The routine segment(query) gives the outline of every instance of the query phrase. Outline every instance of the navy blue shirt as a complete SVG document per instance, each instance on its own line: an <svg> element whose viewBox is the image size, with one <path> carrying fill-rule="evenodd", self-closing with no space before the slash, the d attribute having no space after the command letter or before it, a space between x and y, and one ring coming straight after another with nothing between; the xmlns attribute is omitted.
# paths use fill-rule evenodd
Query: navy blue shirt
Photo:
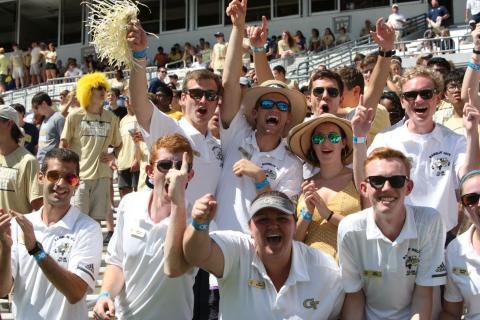
<svg viewBox="0 0 480 320"><path fill-rule="evenodd" d="M25 133L24 138L24 146L28 151L34 155L36 155L36 148L38 144L39 136L39 132L36 126L30 123L26 122L25 121L23 128Z"/></svg>
<svg viewBox="0 0 480 320"><path fill-rule="evenodd" d="M444 6L440 5L440 6L433 8L433 7L429 9L427 16L429 18L433 21L435 22L437 17L446 15L444 14L449 14L448 9ZM447 25L447 20L442 20L441 25L441 26L446 27Z"/></svg>

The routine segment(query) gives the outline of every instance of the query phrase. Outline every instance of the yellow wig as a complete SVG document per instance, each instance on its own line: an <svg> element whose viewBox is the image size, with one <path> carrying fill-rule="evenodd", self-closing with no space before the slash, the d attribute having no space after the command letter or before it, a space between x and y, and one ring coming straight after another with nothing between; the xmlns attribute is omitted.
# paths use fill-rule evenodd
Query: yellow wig
<svg viewBox="0 0 480 320"><path fill-rule="evenodd" d="M79 102L81 107L85 109L89 106L91 98L91 93L92 89L96 88L99 86L104 86L108 92L110 90L110 86L107 78L104 73L98 72L85 75L80 78L77 83L76 94L77 99Z"/></svg>

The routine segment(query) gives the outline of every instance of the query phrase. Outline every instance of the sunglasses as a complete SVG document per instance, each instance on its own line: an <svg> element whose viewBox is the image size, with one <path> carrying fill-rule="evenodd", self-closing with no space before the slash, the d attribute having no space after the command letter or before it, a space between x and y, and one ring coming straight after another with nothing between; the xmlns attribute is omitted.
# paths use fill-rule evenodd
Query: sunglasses
<svg viewBox="0 0 480 320"><path fill-rule="evenodd" d="M198 89L188 89L187 91L189 95L192 99L199 100L203 99L201 98L204 97L208 101L215 101L218 97L218 95L216 91L210 90L204 90L200 89L196 88Z"/></svg>
<svg viewBox="0 0 480 320"><path fill-rule="evenodd" d="M472 207L476 205L478 205L480 197L480 193L470 193L461 196L461 200L462 204L466 207Z"/></svg>
<svg viewBox="0 0 480 320"><path fill-rule="evenodd" d="M174 165L176 170L180 170L182 166L182 161L164 160L160 160L156 162L156 166L159 171L165 173L169 171ZM192 164L188 164L188 170L189 172L192 168Z"/></svg>
<svg viewBox="0 0 480 320"><path fill-rule="evenodd" d="M100 91L101 91L105 90L106 92L106 87L102 85L99 85L99 86L92 88Z"/></svg>
<svg viewBox="0 0 480 320"><path fill-rule="evenodd" d="M275 105L280 111L285 112L289 110L290 106L288 102L280 101L274 101L270 99L263 99L259 101L259 104L260 108L265 109L272 109Z"/></svg>
<svg viewBox="0 0 480 320"><path fill-rule="evenodd" d="M341 140L341 135L337 133L333 132L331 132L327 134L313 134L311 139L313 144L323 144L325 141L325 137L327 137L328 141L333 144L338 144Z"/></svg>
<svg viewBox="0 0 480 320"><path fill-rule="evenodd" d="M405 184L405 182L409 179L407 176L401 175L395 175L393 176L388 177L382 176L370 176L366 178L366 180L373 188L377 189L381 189L383 188L386 181L388 181L392 188L402 188Z"/></svg>
<svg viewBox="0 0 480 320"><path fill-rule="evenodd" d="M402 97L408 101L415 101L418 95L424 100L430 100L433 96L433 94L437 91L433 89L423 89L425 90L414 91L410 91L402 93Z"/></svg>
<svg viewBox="0 0 480 320"><path fill-rule="evenodd" d="M312 90L314 96L317 97L321 97L324 93L325 89L326 90L329 96L334 98L339 96L339 89L332 87L317 87Z"/></svg>
<svg viewBox="0 0 480 320"><path fill-rule="evenodd" d="M79 178L76 174L72 173L66 174L62 174L60 171L54 170L46 172L46 176L47 180L52 183L56 183L61 179L63 178L70 186L74 187L78 185L79 183Z"/></svg>

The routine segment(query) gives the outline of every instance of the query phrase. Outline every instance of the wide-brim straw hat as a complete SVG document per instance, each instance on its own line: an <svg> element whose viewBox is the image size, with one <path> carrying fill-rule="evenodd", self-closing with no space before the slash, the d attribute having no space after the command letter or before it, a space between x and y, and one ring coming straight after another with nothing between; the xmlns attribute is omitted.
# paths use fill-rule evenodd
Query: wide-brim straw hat
<svg viewBox="0 0 480 320"><path fill-rule="evenodd" d="M313 119L298 125L291 129L288 136L287 141L290 151L295 154L304 161L314 166L318 167L319 163L314 161L314 160L309 154L312 144L311 138L314 132L315 128L324 123L333 123L342 129L346 136L346 151L342 153L342 159L344 166L353 162L353 133L350 121L327 113L328 114L323 114Z"/></svg>
<svg viewBox="0 0 480 320"><path fill-rule="evenodd" d="M290 103L291 108L290 110L292 118L290 122L284 128L282 136L286 138L291 128L304 121L307 109L307 103L305 97L300 91L293 89L289 89L285 83L275 80L267 80L259 86L247 89L243 96L242 103L245 115L247 120L254 129L257 126L252 111L260 97L266 94L273 93L279 93L287 97Z"/></svg>

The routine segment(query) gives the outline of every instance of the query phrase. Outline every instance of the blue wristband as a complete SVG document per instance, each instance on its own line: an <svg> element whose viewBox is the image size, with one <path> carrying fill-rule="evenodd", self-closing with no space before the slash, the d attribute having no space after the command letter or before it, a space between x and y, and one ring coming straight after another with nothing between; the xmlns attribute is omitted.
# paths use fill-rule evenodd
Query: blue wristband
<svg viewBox="0 0 480 320"><path fill-rule="evenodd" d="M256 183L255 184L256 190L261 190L263 189L269 185L269 182L267 178L266 177L263 181Z"/></svg>
<svg viewBox="0 0 480 320"><path fill-rule="evenodd" d="M265 52L266 51L264 47L252 47L252 51L255 53L261 52Z"/></svg>
<svg viewBox="0 0 480 320"><path fill-rule="evenodd" d="M101 298L106 297L104 298L112 299L109 293L107 292L102 292L98 295L97 300L99 300Z"/></svg>
<svg viewBox="0 0 480 320"><path fill-rule="evenodd" d="M467 67L477 71L480 71L480 64L477 64L470 62L467 65Z"/></svg>
<svg viewBox="0 0 480 320"><path fill-rule="evenodd" d="M202 224L198 223L194 220L192 220L191 224L195 230L200 231L207 231L209 228L210 221L207 222Z"/></svg>
<svg viewBox="0 0 480 320"><path fill-rule="evenodd" d="M367 139L366 137L361 137L353 136L353 138L352 139L354 144L359 144L366 143Z"/></svg>
<svg viewBox="0 0 480 320"><path fill-rule="evenodd" d="M48 254L44 251L42 250L38 252L38 253L33 256L37 263L41 261L47 257L48 257Z"/></svg>
<svg viewBox="0 0 480 320"><path fill-rule="evenodd" d="M144 50L138 51L133 51L133 56L135 59L139 59L147 57L146 56L147 48L142 49Z"/></svg>
<svg viewBox="0 0 480 320"><path fill-rule="evenodd" d="M300 211L302 218L307 221L312 221L313 215L308 211L304 209L306 208L302 208Z"/></svg>

